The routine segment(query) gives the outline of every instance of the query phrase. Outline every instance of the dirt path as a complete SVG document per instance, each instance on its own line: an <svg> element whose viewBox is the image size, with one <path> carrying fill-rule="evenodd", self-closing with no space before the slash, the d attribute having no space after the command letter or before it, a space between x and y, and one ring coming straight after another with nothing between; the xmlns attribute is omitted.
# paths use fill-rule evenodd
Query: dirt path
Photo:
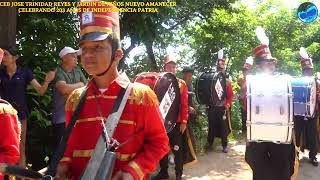
<svg viewBox="0 0 320 180"><path fill-rule="evenodd" d="M198 156L198 163L191 167L185 167L184 174L183 178L193 180L252 180L252 174L251 170L244 160L245 146L245 142L243 141L232 143L230 147L230 152L227 154L221 152L221 147L217 147L212 151ZM303 159L300 160L299 167L299 173L296 180L320 180L320 167L314 167L309 163L307 158L307 154L305 154ZM174 177L174 172L173 169L170 173L170 177ZM320 158L320 156L318 156L318 161Z"/></svg>

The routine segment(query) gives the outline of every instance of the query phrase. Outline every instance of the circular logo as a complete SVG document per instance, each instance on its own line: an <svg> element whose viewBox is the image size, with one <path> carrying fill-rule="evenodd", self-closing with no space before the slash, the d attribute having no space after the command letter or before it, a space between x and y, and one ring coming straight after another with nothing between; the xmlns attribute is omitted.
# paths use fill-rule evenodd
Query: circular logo
<svg viewBox="0 0 320 180"><path fill-rule="evenodd" d="M313 3L309 2L304 2L306 3L303 3L299 6L297 14L300 20L305 23L310 23L316 20L318 15L318 8Z"/></svg>

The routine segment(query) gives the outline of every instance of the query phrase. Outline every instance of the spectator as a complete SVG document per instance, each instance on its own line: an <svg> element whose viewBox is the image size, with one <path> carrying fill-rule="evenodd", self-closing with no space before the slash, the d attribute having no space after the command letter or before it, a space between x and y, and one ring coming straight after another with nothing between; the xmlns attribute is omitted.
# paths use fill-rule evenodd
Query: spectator
<svg viewBox="0 0 320 180"><path fill-rule="evenodd" d="M65 114L66 116L65 107L66 100L73 90L84 86L87 82L87 80L82 72L80 68L77 67L77 62L78 64L77 57L78 51L70 47L65 47L60 51L59 55L61 59L61 65L57 67L56 71L56 75L53 82L54 86L53 91L53 121L54 133L53 148L56 149L63 134L65 129Z"/></svg>
<svg viewBox="0 0 320 180"><path fill-rule="evenodd" d="M5 68L0 70L0 92L1 98L11 103L14 108L18 111L18 118L22 125L21 129L22 129L21 139L20 146L20 158L17 164L21 167L26 167L25 147L27 127L27 123L26 122L29 112L27 105L27 85L30 84L41 96L45 93L48 87L48 85L53 79L55 75L55 71L49 71L46 76L43 85L40 85L38 81L35 79L31 70L27 68L23 67L17 65L17 60L19 59L20 55L16 47L4 47L4 54L2 63Z"/></svg>

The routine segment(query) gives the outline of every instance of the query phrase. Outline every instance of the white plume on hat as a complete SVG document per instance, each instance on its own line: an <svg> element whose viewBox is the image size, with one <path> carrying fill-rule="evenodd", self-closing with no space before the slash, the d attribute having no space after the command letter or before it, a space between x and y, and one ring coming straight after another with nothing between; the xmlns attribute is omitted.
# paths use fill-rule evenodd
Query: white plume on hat
<svg viewBox="0 0 320 180"><path fill-rule="evenodd" d="M269 44L269 39L266 35L264 29L260 26L257 27L255 32L256 32L257 37L261 43L262 44L264 44L268 46Z"/></svg>
<svg viewBox="0 0 320 180"><path fill-rule="evenodd" d="M223 49L220 49L218 52L218 59L223 59Z"/></svg>
<svg viewBox="0 0 320 180"><path fill-rule="evenodd" d="M254 57L250 56L246 59L246 64L253 65L253 58Z"/></svg>
<svg viewBox="0 0 320 180"><path fill-rule="evenodd" d="M300 53L299 51L301 57L304 59L309 59L309 56L305 48L303 47L301 47L300 49Z"/></svg>

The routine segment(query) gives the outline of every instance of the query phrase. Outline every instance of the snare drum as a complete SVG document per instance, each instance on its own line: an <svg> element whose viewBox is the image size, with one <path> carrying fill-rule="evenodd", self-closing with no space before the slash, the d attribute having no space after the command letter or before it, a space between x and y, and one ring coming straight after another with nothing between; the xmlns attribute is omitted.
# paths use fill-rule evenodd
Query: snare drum
<svg viewBox="0 0 320 180"><path fill-rule="evenodd" d="M257 75L248 75L246 80L247 90L247 138L249 142L271 142L285 144L290 144L291 140L293 124L293 105L291 83L291 77L286 75L264 75L261 74Z"/></svg>
<svg viewBox="0 0 320 180"><path fill-rule="evenodd" d="M199 103L202 104L217 106L222 106L225 98L226 96L226 80L225 75L221 72L205 72L200 75L196 80L196 87L195 85L196 96Z"/></svg>
<svg viewBox="0 0 320 180"><path fill-rule="evenodd" d="M296 78L292 78L292 83L291 81L294 98L293 96L294 110L294 115L298 116L313 117L315 113L315 110L317 102L317 87L316 82L314 77L294 77Z"/></svg>
<svg viewBox="0 0 320 180"><path fill-rule="evenodd" d="M166 129L167 133L171 132L174 127L175 127L179 112L180 104L180 94L178 82L176 76L171 73L163 72L164 73L148 72L144 72L137 75L135 81L149 86L155 93L157 96L160 103L159 108L164 121L164 125Z"/></svg>

